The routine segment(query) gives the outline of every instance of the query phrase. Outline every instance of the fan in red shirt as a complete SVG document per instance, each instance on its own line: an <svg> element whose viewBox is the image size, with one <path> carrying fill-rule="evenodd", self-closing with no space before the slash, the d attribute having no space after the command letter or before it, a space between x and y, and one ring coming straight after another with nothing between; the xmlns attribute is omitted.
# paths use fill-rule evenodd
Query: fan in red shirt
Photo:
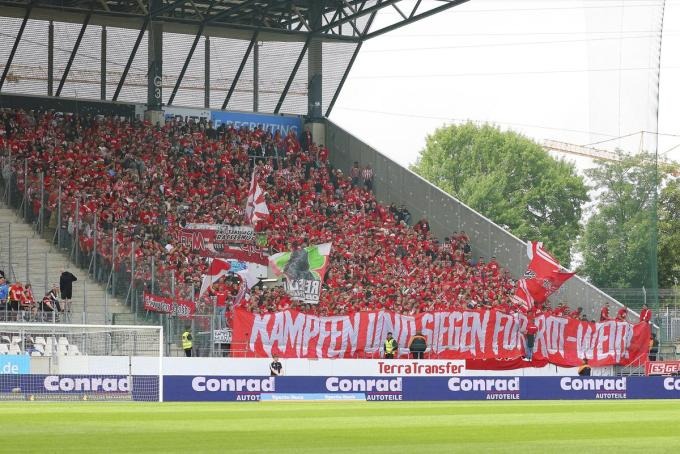
<svg viewBox="0 0 680 454"><path fill-rule="evenodd" d="M640 322L642 322L651 323L652 313L650 309L648 308L647 304L643 304L640 314Z"/></svg>
<svg viewBox="0 0 680 454"><path fill-rule="evenodd" d="M12 310L18 311L20 306L24 303L25 298L23 286L21 282L16 282L10 286L9 290L8 299Z"/></svg>
<svg viewBox="0 0 680 454"><path fill-rule="evenodd" d="M602 307L600 317L600 322L603 322L609 320L609 302L607 302L606 301L605 306Z"/></svg>
<svg viewBox="0 0 680 454"><path fill-rule="evenodd" d="M533 317L529 318L525 332L525 361L532 361L535 339L535 337L538 331L538 328L535 323Z"/></svg>
<svg viewBox="0 0 680 454"><path fill-rule="evenodd" d="M627 317L628 311L627 306L624 305L617 313L616 320L619 321L627 321Z"/></svg>

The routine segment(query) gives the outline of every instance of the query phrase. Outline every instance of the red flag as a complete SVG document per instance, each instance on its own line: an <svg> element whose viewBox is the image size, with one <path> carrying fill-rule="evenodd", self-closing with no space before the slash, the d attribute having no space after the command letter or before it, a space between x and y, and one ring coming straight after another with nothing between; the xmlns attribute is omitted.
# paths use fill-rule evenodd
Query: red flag
<svg viewBox="0 0 680 454"><path fill-rule="evenodd" d="M532 309L535 305L545 302L548 297L560 288L562 284L572 277L575 273L567 272L552 255L545 250L542 242L529 242L527 245L527 253L531 261L523 278L518 281L516 292L513 298L516 302L527 310Z"/></svg>

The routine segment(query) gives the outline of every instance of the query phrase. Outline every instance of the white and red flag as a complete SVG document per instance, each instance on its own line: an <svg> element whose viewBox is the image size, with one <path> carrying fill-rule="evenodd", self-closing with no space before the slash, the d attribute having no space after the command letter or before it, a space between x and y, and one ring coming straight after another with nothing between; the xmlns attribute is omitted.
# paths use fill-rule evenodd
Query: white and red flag
<svg viewBox="0 0 680 454"><path fill-rule="evenodd" d="M560 288L562 284L572 277L575 273L566 271L553 256L544 249L542 242L527 242L527 254L531 261L522 279L518 281L515 295L513 297L516 303L528 310L533 309L535 305L544 303L548 297Z"/></svg>
<svg viewBox="0 0 680 454"><path fill-rule="evenodd" d="M227 275L231 269L231 265L227 261L219 259L213 259L211 262L208 270L204 276L199 296L202 296L208 289L211 285L217 281L223 276Z"/></svg>
<svg viewBox="0 0 680 454"><path fill-rule="evenodd" d="M246 224L255 226L258 221L266 219L269 215L269 211L265 199L265 193L264 191L257 182L255 169L252 174L251 182L245 210L245 220Z"/></svg>

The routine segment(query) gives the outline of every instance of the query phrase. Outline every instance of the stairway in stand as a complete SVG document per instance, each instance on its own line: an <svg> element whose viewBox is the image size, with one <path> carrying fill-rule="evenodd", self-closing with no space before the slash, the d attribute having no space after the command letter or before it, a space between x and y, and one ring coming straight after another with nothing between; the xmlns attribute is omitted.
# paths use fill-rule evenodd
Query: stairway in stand
<svg viewBox="0 0 680 454"><path fill-rule="evenodd" d="M129 309L121 300L106 294L104 286L89 277L86 270L78 268L68 260L68 251L59 251L57 247L36 234L32 226L26 223L4 204L0 204L0 267L11 281L31 282L35 299L39 300L54 284L58 284L62 269L68 270L79 279L73 284L73 297L70 315L66 314L65 321L72 323L100 324L111 323L112 313L130 313Z"/></svg>

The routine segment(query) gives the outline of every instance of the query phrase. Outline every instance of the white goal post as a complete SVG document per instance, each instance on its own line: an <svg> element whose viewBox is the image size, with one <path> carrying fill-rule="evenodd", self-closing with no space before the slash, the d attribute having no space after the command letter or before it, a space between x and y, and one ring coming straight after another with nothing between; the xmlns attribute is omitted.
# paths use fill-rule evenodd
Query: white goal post
<svg viewBox="0 0 680 454"><path fill-rule="evenodd" d="M89 325L34 323L0 323L0 400L118 400L163 401L163 387L162 366L164 347L162 326L128 325Z"/></svg>

